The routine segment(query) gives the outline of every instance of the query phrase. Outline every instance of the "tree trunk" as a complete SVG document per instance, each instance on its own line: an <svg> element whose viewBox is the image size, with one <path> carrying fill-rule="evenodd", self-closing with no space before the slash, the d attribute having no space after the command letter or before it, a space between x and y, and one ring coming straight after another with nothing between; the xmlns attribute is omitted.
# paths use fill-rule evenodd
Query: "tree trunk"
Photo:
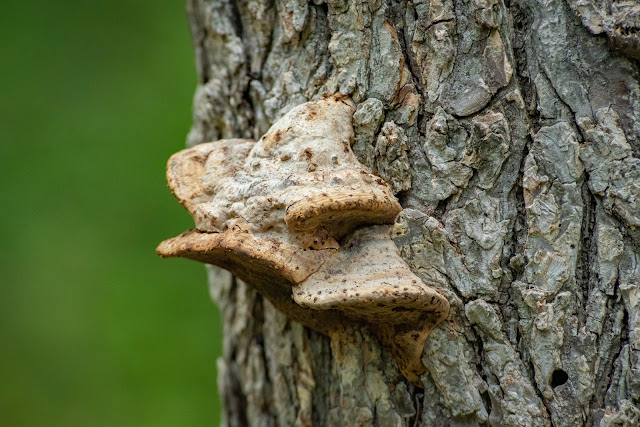
<svg viewBox="0 0 640 427"><path fill-rule="evenodd" d="M188 0L200 82L194 98L194 124L188 138L189 145L231 137L260 138L276 120L301 103L338 93L349 96L356 102L354 151L359 159L391 185L404 209L396 221L403 232L394 239L411 270L426 282L438 281L451 306L450 315L427 338L422 359L428 370L423 376L424 390L413 386L402 377L391 354L368 328L347 325L349 336L333 340L287 319L255 291L217 268L210 267L210 285L224 316L224 354L218 363L225 426L477 425L516 426L640 425L640 5L635 0L413 0L306 1L302 0Z"/></svg>

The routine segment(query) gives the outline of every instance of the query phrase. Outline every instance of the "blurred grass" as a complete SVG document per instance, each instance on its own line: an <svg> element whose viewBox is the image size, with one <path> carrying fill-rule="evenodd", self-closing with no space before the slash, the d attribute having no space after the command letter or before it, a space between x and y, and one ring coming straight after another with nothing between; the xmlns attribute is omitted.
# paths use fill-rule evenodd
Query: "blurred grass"
<svg viewBox="0 0 640 427"><path fill-rule="evenodd" d="M154 253L155 244L192 226L192 221L172 197L163 179L167 156L182 148L191 120L191 99L196 82L191 45L183 1L158 0L67 1L55 2L40 0L4 3L0 15L0 149L2 188L0 225L0 426L217 425L220 412L215 380L215 360L220 354L221 333L218 313L208 297L204 267L188 261L160 260Z"/></svg>

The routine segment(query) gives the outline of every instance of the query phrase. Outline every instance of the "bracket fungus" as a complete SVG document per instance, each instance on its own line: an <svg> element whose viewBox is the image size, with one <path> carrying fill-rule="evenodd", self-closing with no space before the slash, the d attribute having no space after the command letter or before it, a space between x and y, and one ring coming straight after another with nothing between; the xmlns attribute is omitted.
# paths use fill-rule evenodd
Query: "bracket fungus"
<svg viewBox="0 0 640 427"><path fill-rule="evenodd" d="M256 289L288 316L314 329L334 337L340 334L346 322L361 322L369 325L392 351L402 373L414 384L421 385L419 377L426 369L420 359L425 339L432 329L448 315L449 302L433 288L426 285L408 268L391 238L391 228L395 218L402 209L388 185L358 162L351 149L353 138L352 118L355 108L351 100L335 97L300 105L276 122L258 142L238 139L223 140L199 145L179 152L170 158L167 168L168 183L174 194L195 220L196 228L161 243L156 251L163 257L185 257L225 268Z"/></svg>

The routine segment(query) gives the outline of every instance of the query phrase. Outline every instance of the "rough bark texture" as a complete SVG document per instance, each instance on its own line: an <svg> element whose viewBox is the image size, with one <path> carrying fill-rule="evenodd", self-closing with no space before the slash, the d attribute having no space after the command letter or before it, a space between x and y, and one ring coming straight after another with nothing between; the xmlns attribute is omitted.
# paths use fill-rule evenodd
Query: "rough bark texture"
<svg viewBox="0 0 640 427"><path fill-rule="evenodd" d="M425 389L414 388L401 376L393 358L368 329L354 327L347 338L332 341L289 320L253 290L219 270L210 268L212 292L224 315L224 355L218 364L225 425L279 426L302 425L505 425L512 426L639 425L640 419L640 5L632 0L430 0L419 1L189 0L189 8L200 80L194 100L194 122L188 145L226 138L257 138L290 109L306 101L339 93L351 96L356 104L354 153L393 187L404 209L396 221L396 243L413 272L426 281L441 283L452 308L448 319L431 332L423 352Z"/></svg>

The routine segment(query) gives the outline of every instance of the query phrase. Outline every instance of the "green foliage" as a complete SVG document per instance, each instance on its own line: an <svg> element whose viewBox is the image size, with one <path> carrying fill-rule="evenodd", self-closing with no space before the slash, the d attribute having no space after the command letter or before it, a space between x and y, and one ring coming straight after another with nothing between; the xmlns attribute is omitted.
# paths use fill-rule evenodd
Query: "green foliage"
<svg viewBox="0 0 640 427"><path fill-rule="evenodd" d="M3 3L0 23L0 152L3 201L0 216L0 425L85 425L216 425L220 414L215 378L215 359L220 355L221 335L218 312L209 300L203 266L185 260L160 260L153 251L159 241L192 226L191 219L172 197L164 181L165 162L170 154L182 148L191 120L191 99L196 82L188 25L183 2L140 0L49 2L41 0Z"/></svg>

